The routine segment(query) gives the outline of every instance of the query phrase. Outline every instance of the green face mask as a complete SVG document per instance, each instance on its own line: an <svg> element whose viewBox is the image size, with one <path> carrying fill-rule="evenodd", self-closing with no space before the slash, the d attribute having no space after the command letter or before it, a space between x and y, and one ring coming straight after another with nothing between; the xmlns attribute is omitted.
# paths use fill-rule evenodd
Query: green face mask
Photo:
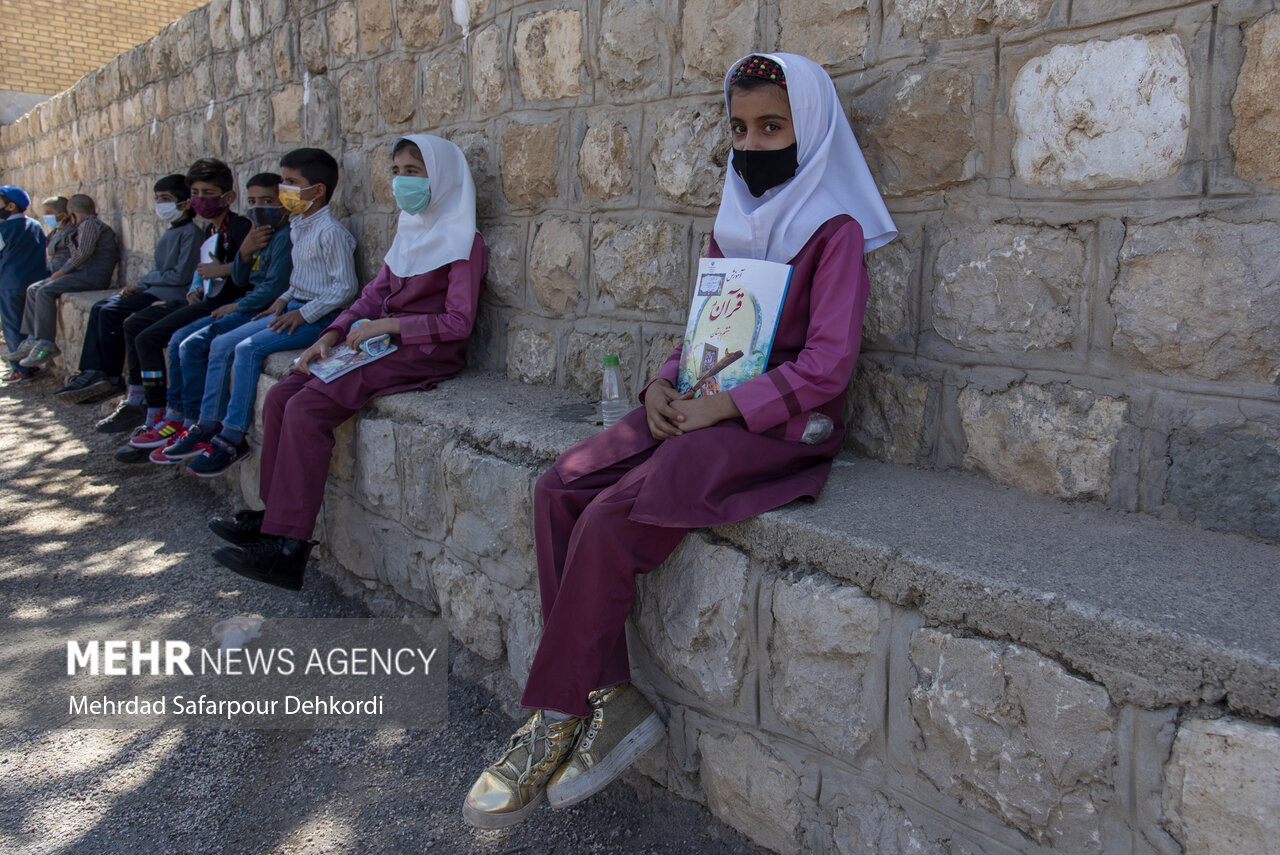
<svg viewBox="0 0 1280 855"><path fill-rule="evenodd" d="M429 178L425 176L394 176L392 184L392 189L397 205L404 211L412 215L420 212L427 207L431 197L429 182Z"/></svg>

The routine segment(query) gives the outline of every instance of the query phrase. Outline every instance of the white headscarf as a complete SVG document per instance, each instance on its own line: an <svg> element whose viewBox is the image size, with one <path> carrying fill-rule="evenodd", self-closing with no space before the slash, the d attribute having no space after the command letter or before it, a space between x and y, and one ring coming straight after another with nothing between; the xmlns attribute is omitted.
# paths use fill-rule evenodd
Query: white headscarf
<svg viewBox="0 0 1280 855"><path fill-rule="evenodd" d="M476 233L476 208L474 183L463 153L454 143L432 135L414 134L400 138L413 142L421 152L429 179L431 194L429 204L416 215L400 211L395 238L385 257L385 262L395 275L406 278L435 270L457 260L470 257Z"/></svg>
<svg viewBox="0 0 1280 855"><path fill-rule="evenodd" d="M784 53L752 54L771 58L783 68L798 147L798 170L793 178L755 198L730 163L727 171L722 200L714 228L714 239L726 257L743 257L787 263L797 255L820 225L840 213L851 215L862 226L866 253L895 239L897 230L877 188L837 96L833 82L821 66L802 56ZM730 78L740 59L725 76L725 100L728 108Z"/></svg>

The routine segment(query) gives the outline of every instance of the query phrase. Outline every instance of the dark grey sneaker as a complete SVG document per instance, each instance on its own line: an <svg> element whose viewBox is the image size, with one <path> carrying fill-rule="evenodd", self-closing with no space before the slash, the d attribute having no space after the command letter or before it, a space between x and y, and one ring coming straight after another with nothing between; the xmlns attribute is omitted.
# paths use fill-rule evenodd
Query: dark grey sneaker
<svg viewBox="0 0 1280 855"><path fill-rule="evenodd" d="M29 355L31 351L39 340L33 336L27 336L20 344L7 358L10 361L19 361Z"/></svg>
<svg viewBox="0 0 1280 855"><path fill-rule="evenodd" d="M113 413L100 421L95 425L95 430L102 433L119 433L132 430L144 424L145 420L145 409L140 406L129 404L127 398L122 400Z"/></svg>
<svg viewBox="0 0 1280 855"><path fill-rule="evenodd" d="M70 382L53 393L56 399L72 403L78 403L86 400L104 390L110 390L116 388L104 372L93 370L79 372Z"/></svg>
<svg viewBox="0 0 1280 855"><path fill-rule="evenodd" d="M553 808L562 808L578 803L604 788L636 760L661 740L666 730L661 718L640 692L627 683L619 686L593 691L588 697L592 712L591 718L583 720L583 729L567 762L557 770L548 784L547 798Z"/></svg>

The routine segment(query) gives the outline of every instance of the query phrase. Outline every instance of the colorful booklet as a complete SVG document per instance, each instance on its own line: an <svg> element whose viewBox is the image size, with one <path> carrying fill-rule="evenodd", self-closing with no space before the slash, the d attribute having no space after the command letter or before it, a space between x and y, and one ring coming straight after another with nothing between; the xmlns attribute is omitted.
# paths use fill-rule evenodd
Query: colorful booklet
<svg viewBox="0 0 1280 855"><path fill-rule="evenodd" d="M766 367L793 269L790 265L760 260L736 258L700 259L685 335L677 387L685 395L709 395L730 389L762 373Z"/></svg>
<svg viewBox="0 0 1280 855"><path fill-rule="evenodd" d="M361 349L353 350L345 344L338 344L331 348L329 356L311 363L309 367L310 373L327 383L362 366L381 358L397 350L397 346L393 344L373 355Z"/></svg>

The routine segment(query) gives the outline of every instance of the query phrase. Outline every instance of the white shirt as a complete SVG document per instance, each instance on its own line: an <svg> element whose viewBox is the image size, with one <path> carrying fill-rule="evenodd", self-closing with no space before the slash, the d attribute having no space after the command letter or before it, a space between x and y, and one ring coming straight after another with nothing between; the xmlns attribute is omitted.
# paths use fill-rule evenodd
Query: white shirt
<svg viewBox="0 0 1280 855"><path fill-rule="evenodd" d="M300 311L306 323L314 323L333 311L350 303L358 293L354 256L357 241L333 215L327 205L319 211L307 217L295 216L290 218L293 264L289 287L279 298L287 303L291 301L305 302Z"/></svg>

